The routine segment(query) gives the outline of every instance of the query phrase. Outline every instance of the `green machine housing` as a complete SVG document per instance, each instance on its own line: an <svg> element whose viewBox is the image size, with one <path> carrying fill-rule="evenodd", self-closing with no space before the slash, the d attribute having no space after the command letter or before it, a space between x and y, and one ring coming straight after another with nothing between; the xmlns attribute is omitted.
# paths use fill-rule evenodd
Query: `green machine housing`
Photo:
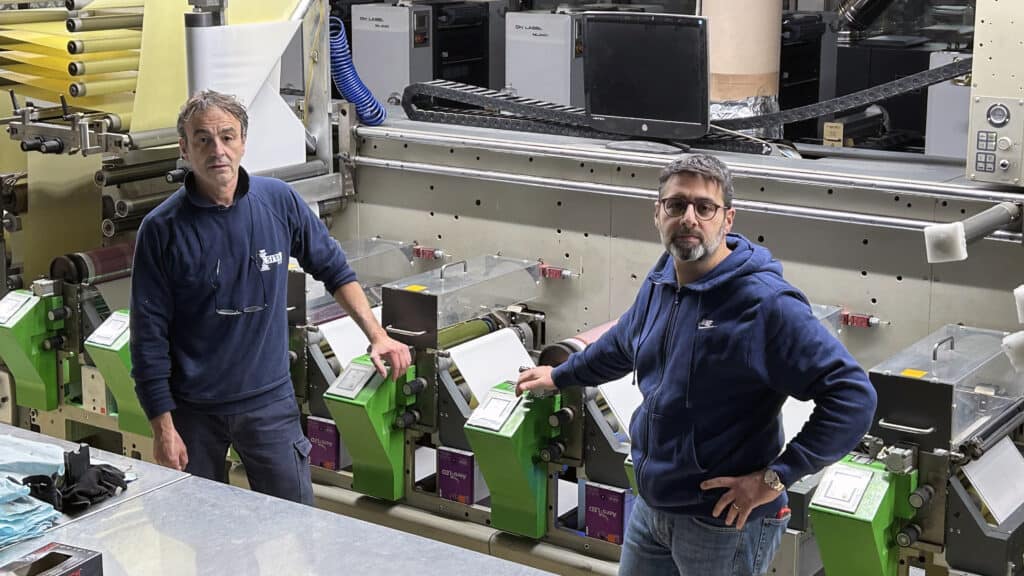
<svg viewBox="0 0 1024 576"><path fill-rule="evenodd" d="M556 411L557 397L539 397L528 394L517 397L513 383L504 382L494 387L466 423L464 429L491 494L491 525L497 529L537 539L545 535L547 528L548 485L547 480L548 464L541 459L540 452L555 434L548 418Z"/></svg>
<svg viewBox="0 0 1024 576"><path fill-rule="evenodd" d="M414 399L403 392L403 384L414 377L415 369L411 366L408 372L397 379L380 377L367 354L356 358L332 384L324 394L324 401L352 458L353 466L353 489L364 494L393 502L403 498L405 461L404 430L395 422Z"/></svg>
<svg viewBox="0 0 1024 576"><path fill-rule="evenodd" d="M810 516L825 569L829 576L896 576L898 568L898 547L912 544L919 535L919 529L912 521L917 512L910 504L910 496L917 488L919 471L901 465L895 467L860 454L851 454L826 470L810 505Z"/></svg>
<svg viewBox="0 0 1024 576"><path fill-rule="evenodd" d="M59 348L58 333L64 326L63 316L56 312L63 308L63 298L49 283L50 290L46 290L41 295L28 290L16 290L8 293L0 302L0 355L14 377L15 383L15 396L18 404L25 407L44 411L55 410L59 403L59 386L57 352Z"/></svg>
<svg viewBox="0 0 1024 576"><path fill-rule="evenodd" d="M152 436L151 426L139 402L135 389L135 384L131 375L132 365L130 347L129 310L118 310L113 313L86 339L84 346L96 367L103 376L105 384L113 396L116 404L116 413L119 429L148 437Z"/></svg>

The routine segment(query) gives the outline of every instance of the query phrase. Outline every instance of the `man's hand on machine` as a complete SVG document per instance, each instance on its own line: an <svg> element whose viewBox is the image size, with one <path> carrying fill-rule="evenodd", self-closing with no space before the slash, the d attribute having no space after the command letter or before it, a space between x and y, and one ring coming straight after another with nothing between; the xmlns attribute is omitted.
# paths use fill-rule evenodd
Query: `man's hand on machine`
<svg viewBox="0 0 1024 576"><path fill-rule="evenodd" d="M549 366L541 366L520 372L516 388L516 395L520 396L523 392L528 391L539 396L545 396L557 391L557 388L552 379L551 375L553 368Z"/></svg>
<svg viewBox="0 0 1024 576"><path fill-rule="evenodd" d="M379 373L384 377L388 378L388 370L385 363L392 368L391 377L396 377L405 373L411 364L412 360L408 346L397 341L386 335L383 335L371 342L368 350L371 360Z"/></svg>

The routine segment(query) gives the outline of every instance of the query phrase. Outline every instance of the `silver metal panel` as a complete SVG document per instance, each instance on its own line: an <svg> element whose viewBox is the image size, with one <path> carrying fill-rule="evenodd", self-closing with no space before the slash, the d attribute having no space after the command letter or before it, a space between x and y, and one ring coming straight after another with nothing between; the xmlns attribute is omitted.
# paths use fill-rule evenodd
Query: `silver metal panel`
<svg viewBox="0 0 1024 576"><path fill-rule="evenodd" d="M506 49L505 35L506 29L506 15L510 6L510 0L487 0L489 5L488 16L488 42L489 46L488 59L488 80L490 88L499 90L505 87L506 81L506 71L505 67Z"/></svg>
<svg viewBox="0 0 1024 576"><path fill-rule="evenodd" d="M375 163L357 167L358 205L336 218L332 231L341 238L405 231L404 237L429 245L442 244L456 258L500 250L508 256L544 258L547 262L580 270L582 277L568 282L545 281L544 294L534 305L548 313L548 341L554 341L620 315L633 300L642 280L662 251L653 226L653 199L659 168L671 161L671 156L607 150L601 141L425 124L394 117L386 127L359 127L359 155ZM803 209L847 211L863 218L847 224L739 210L735 230L768 247L783 264L786 276L813 301L879 317L883 324L876 328L845 328L840 337L864 366L871 366L948 322L1004 330L1018 330L1011 290L1021 282L1016 267L1006 265L1021 258L1019 243L981 241L970 245L968 261L931 267L926 263L923 233L868 224L872 215L918 223L954 221L987 208L995 199L1024 200L1016 190L965 182L961 165L908 155L877 156L857 153L848 158L809 160L719 154L735 171L736 198L749 203L766 203ZM578 190L494 181L487 175L495 172L575 183ZM446 167L448 176L395 169L401 161ZM613 198L608 191L630 189L647 196ZM460 178L453 173L465 169L470 176Z"/></svg>
<svg viewBox="0 0 1024 576"><path fill-rule="evenodd" d="M353 61L360 78L378 101L384 103L392 91L400 93L410 82L411 59L412 49L410 8L406 6L395 6L388 4L357 4L352 6L352 41Z"/></svg>
<svg viewBox="0 0 1024 576"><path fill-rule="evenodd" d="M549 12L514 12L506 17L506 79L519 96L538 99L565 105L573 105L573 75L571 71L574 60L573 32L572 28L574 17L569 14L553 14Z"/></svg>
<svg viewBox="0 0 1024 576"><path fill-rule="evenodd" d="M956 79L928 87L925 137L925 154L933 156L942 156L956 158L966 158L967 151L968 115L970 108L970 87L961 83ZM933 52L930 56L929 68L936 68L970 56L954 52Z"/></svg>
<svg viewBox="0 0 1024 576"><path fill-rule="evenodd" d="M1024 18L1019 3L990 0L977 3L975 18L974 56L972 64L972 82L970 122L967 161L971 180L1019 185L1024 169L1024 98L1024 76L1017 72L1024 55L1024 43L1019 40L1017 20ZM996 108L1006 112L1006 122L990 121L990 112ZM991 133L994 141L987 145L977 136Z"/></svg>
<svg viewBox="0 0 1024 576"><path fill-rule="evenodd" d="M0 565L56 540L102 552L106 576L222 574L300 574L304 575L410 573L516 575L538 575L546 572L362 521L191 476L176 483L129 502L109 512L51 531L40 538L0 551ZM424 560L429 558L429 567L424 571Z"/></svg>

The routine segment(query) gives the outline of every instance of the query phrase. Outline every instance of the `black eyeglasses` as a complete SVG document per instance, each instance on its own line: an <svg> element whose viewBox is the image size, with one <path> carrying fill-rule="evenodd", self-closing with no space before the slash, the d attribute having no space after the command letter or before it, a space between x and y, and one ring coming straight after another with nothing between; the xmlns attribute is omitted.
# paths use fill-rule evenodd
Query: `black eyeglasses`
<svg viewBox="0 0 1024 576"><path fill-rule="evenodd" d="M215 311L218 315L229 316L238 316L247 313L256 313L265 310L268 306L268 298L265 283L263 279L263 275L258 267L256 274L259 279L263 294L263 304L245 306L240 309L221 306L219 302L219 296L221 259L218 259L215 271L215 276L213 282ZM250 264L256 264L257 257L251 256L249 259Z"/></svg>
<svg viewBox="0 0 1024 576"><path fill-rule="evenodd" d="M713 219L719 209L725 207L717 204L710 200L702 199L692 202L684 198L678 197L670 197L657 200L665 212L668 217L679 217L684 215L689 207L693 204L696 217L701 220L707 221Z"/></svg>

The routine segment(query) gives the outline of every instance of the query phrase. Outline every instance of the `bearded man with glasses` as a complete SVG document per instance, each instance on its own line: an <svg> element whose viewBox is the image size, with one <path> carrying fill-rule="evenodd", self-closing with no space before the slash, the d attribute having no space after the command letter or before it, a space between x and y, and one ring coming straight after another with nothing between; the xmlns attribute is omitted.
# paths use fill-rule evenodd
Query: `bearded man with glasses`
<svg viewBox="0 0 1024 576"><path fill-rule="evenodd" d="M781 266L766 249L731 231L735 217L731 173L721 161L709 155L697 154L680 157L662 171L653 220L666 251L648 275L632 307L599 340L558 367L540 367L521 373L516 390L553 391L571 386L595 386L633 373L644 399L630 422L631 450L639 493L625 535L619 572L624 575L741 576L766 574L789 520L785 487L845 456L869 430L877 399L867 376L837 339L816 320L804 295L783 279ZM780 408L788 396L816 402L810 421L785 447Z"/></svg>
<svg viewBox="0 0 1024 576"><path fill-rule="evenodd" d="M181 155L191 166L183 187L145 217L138 231L131 289L131 352L136 391L154 430L154 455L157 463L213 480L227 481L225 458L229 444L239 453L253 490L302 503L313 504L308 457L311 446L302 431L299 412L290 376L286 301L288 257L295 257L305 271L321 282L370 339L370 355L382 375L387 375L386 361L395 375L404 373L412 361L408 347L390 338L375 319L366 298L338 243L295 191L281 180L251 176L241 167L248 127L247 111L234 97L206 90L191 97L180 111L177 125Z"/></svg>

